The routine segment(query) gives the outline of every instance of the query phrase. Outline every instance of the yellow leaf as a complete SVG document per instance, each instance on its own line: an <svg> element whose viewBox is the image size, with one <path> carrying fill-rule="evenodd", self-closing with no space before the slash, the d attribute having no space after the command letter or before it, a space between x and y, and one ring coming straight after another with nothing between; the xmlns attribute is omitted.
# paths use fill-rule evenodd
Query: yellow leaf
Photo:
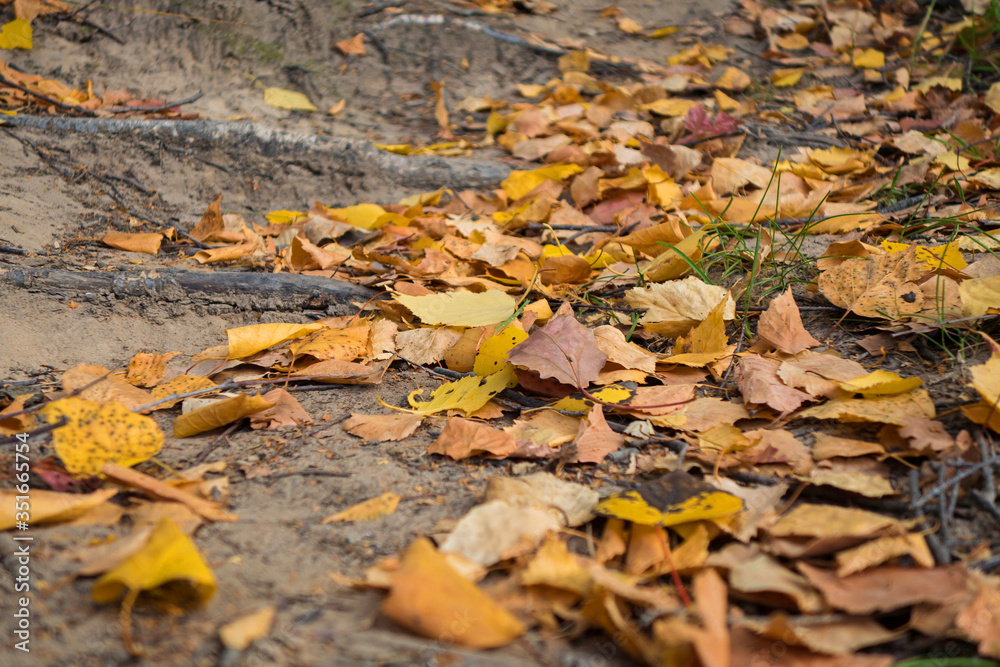
<svg viewBox="0 0 1000 667"><path fill-rule="evenodd" d="M799 50L807 48L809 45L809 41L804 35L794 32L777 39L776 43L779 48L787 50Z"/></svg>
<svg viewBox="0 0 1000 667"><path fill-rule="evenodd" d="M627 17L623 17L618 22L618 29L628 34L636 34L642 32L643 28L639 23L632 19Z"/></svg>
<svg viewBox="0 0 1000 667"><path fill-rule="evenodd" d="M341 208L332 208L326 207L326 213L337 219L360 228L372 230L380 228L378 222L386 212L382 207L372 203L363 203L352 206Z"/></svg>
<svg viewBox="0 0 1000 667"><path fill-rule="evenodd" d="M166 363L180 352L169 352L164 354L138 353L130 360L126 379L131 385L142 387L153 387L161 381L165 373Z"/></svg>
<svg viewBox="0 0 1000 667"><path fill-rule="evenodd" d="M886 396L907 393L922 386L923 382L920 378L903 378L896 374L885 370L876 370L869 374L846 382L839 382L840 389L852 393L862 393L865 397L878 396Z"/></svg>
<svg viewBox="0 0 1000 667"><path fill-rule="evenodd" d="M963 413L973 421L977 423L986 425L996 432L1000 433L1000 378L1000 353L994 353L986 363L971 367L972 382L971 386L980 394L982 401L976 405L963 407Z"/></svg>
<svg viewBox="0 0 1000 667"><path fill-rule="evenodd" d="M479 348L473 366L473 371L479 376L487 376L509 366L507 359L507 353L514 347L528 338L528 334L516 326L508 326L501 332L486 339Z"/></svg>
<svg viewBox="0 0 1000 667"><path fill-rule="evenodd" d="M952 171L961 172L969 169L971 164L968 158L954 152L949 151L939 153L934 156L933 162L940 164Z"/></svg>
<svg viewBox="0 0 1000 667"><path fill-rule="evenodd" d="M351 522L377 519L394 513L402 497L394 493L388 492L379 496L354 505L346 509L324 518L321 523L325 524L335 522Z"/></svg>
<svg viewBox="0 0 1000 667"><path fill-rule="evenodd" d="M382 612L393 621L415 633L435 640L477 648L493 648L506 645L524 633L525 628L518 620L467 579L458 574L427 538L420 538L408 547L402 557L399 569L393 574L391 592L382 605Z"/></svg>
<svg viewBox="0 0 1000 667"><path fill-rule="evenodd" d="M648 111L657 115L671 117L678 117L685 116L691 109L699 104L698 101L674 98L663 98L640 106L641 110Z"/></svg>
<svg viewBox="0 0 1000 667"><path fill-rule="evenodd" d="M510 200L514 201L521 198L546 181L551 180L560 182L572 175L582 172L584 168L576 164L558 164L527 171L515 170L502 182L502 188Z"/></svg>
<svg viewBox="0 0 1000 667"><path fill-rule="evenodd" d="M289 345L289 349L295 357L308 355L319 360L336 359L347 361L352 361L363 355L366 350L370 333L370 327L368 323L344 329L327 329L319 331L305 339L297 341Z"/></svg>
<svg viewBox="0 0 1000 667"><path fill-rule="evenodd" d="M512 368L508 366L502 370L485 377L473 376L464 377L452 382L444 383L432 392L430 401L423 402L417 401L415 397L422 394L423 390L416 390L407 397L416 414L433 414L453 410L462 410L468 415L483 407L498 393L507 387L515 376Z"/></svg>
<svg viewBox="0 0 1000 667"><path fill-rule="evenodd" d="M278 210L267 213L265 217L270 224L291 224L306 216L304 212L285 210Z"/></svg>
<svg viewBox="0 0 1000 667"><path fill-rule="evenodd" d="M692 263L696 263L701 259L703 252L703 239L710 230L705 226L696 232L688 236L675 245L668 248L654 259L645 267L644 274L645 279L651 282L664 282L679 278L692 270Z"/></svg>
<svg viewBox="0 0 1000 667"><path fill-rule="evenodd" d="M644 525L672 526L696 521L720 518L736 514L742 510L742 500L692 476L678 469L636 489L615 494L599 503L595 510L599 514L615 517Z"/></svg>
<svg viewBox="0 0 1000 667"><path fill-rule="evenodd" d="M18 48L28 50L32 48L32 28L29 21L19 18L15 19L3 25L0 29L0 48L5 49L13 49Z"/></svg>
<svg viewBox="0 0 1000 667"><path fill-rule="evenodd" d="M635 388L622 385L610 385L589 393L604 403L621 405L627 409L627 404L636 394ZM590 411L594 405L593 401L587 398L581 398L582 394L575 394L561 399L550 407L555 410L578 411Z"/></svg>
<svg viewBox="0 0 1000 667"><path fill-rule="evenodd" d="M1000 114L1000 81L991 85L984 96L983 103L995 113Z"/></svg>
<svg viewBox="0 0 1000 667"><path fill-rule="evenodd" d="M253 325L226 330L229 342L227 359L242 359L279 344L302 337L325 328L322 324L268 323L268 324Z"/></svg>
<svg viewBox="0 0 1000 667"><path fill-rule="evenodd" d="M715 84L719 88L727 90L740 91L744 90L749 87L752 81L749 75L737 68L733 67L727 67Z"/></svg>
<svg viewBox="0 0 1000 667"><path fill-rule="evenodd" d="M965 280L959 284L959 292L961 296L963 315L967 317L976 317L984 315L990 312L1000 312L1000 275Z"/></svg>
<svg viewBox="0 0 1000 667"><path fill-rule="evenodd" d="M309 100L305 95L299 92L275 87L269 87L264 90L265 103L275 108L287 110L312 111L317 111L317 109Z"/></svg>
<svg viewBox="0 0 1000 667"><path fill-rule="evenodd" d="M397 154L403 155L407 155L412 152L412 148L410 144L385 145L386 144L372 144L378 149Z"/></svg>
<svg viewBox="0 0 1000 667"><path fill-rule="evenodd" d="M421 296L397 295L393 298L408 309L425 324L472 327L494 324L504 321L515 313L516 303L512 296L498 290L488 290L480 293L460 291L430 294Z"/></svg>
<svg viewBox="0 0 1000 667"><path fill-rule="evenodd" d="M235 422L243 418L275 406L260 395L250 396L242 393L234 397L220 400L182 415L175 420L173 430L173 437L178 438L188 437Z"/></svg>
<svg viewBox="0 0 1000 667"><path fill-rule="evenodd" d="M885 64L885 54L879 50L868 48L866 49L856 49L853 54L853 65L857 68L868 68L875 69L882 68Z"/></svg>
<svg viewBox="0 0 1000 667"><path fill-rule="evenodd" d="M677 26L667 26L654 29L645 35L647 39L661 39L676 33L682 29Z"/></svg>
<svg viewBox="0 0 1000 667"><path fill-rule="evenodd" d="M958 77L951 77L935 76L927 79L920 84L912 87L912 90L921 93L928 93L933 87L938 86L946 88L955 92L961 92L963 85L962 79Z"/></svg>
<svg viewBox="0 0 1000 667"><path fill-rule="evenodd" d="M53 440L56 451L68 471L74 474L97 475L104 462L113 462L127 467L149 459L159 452L163 444L164 436L154 420L149 417L133 413L116 402L105 405L75 397L68 397L49 403L40 412L51 424L66 416L67 424L53 431Z"/></svg>
<svg viewBox="0 0 1000 667"><path fill-rule="evenodd" d="M959 271L965 269L968 265L964 258L958 245L949 243L941 246L930 247L917 245L915 255L922 268L934 271L938 271L944 268L948 268ZM890 254L907 251L909 244L882 241L881 246Z"/></svg>
<svg viewBox="0 0 1000 667"><path fill-rule="evenodd" d="M179 375L165 383L156 387L151 390L151 396L155 401L175 394L179 395L215 386L214 382L203 376ZM162 410L169 409L182 400L181 397L159 405L154 408L156 410Z"/></svg>
<svg viewBox="0 0 1000 667"><path fill-rule="evenodd" d="M803 68L792 68L788 69L779 69L773 72L771 76L771 81L774 86L779 87L790 87L795 85L800 81L806 70Z"/></svg>
<svg viewBox="0 0 1000 667"><path fill-rule="evenodd" d="M167 595L173 604L184 607L196 606L207 601L214 595L217 581L190 538L169 518L163 518L153 531L144 547L98 580L92 590L92 598L99 603L109 603L118 599L126 592L152 591L168 584L172 585L157 592Z"/></svg>
<svg viewBox="0 0 1000 667"><path fill-rule="evenodd" d="M847 398L833 400L825 404L810 408L798 414L798 418L833 419L845 422L870 422L899 425L903 425L907 417L917 417L931 420L936 414L933 402L926 390L921 389L913 392L891 396L862 399Z"/></svg>
<svg viewBox="0 0 1000 667"><path fill-rule="evenodd" d="M243 616L223 626L219 630L220 639L225 647L239 652L245 650L252 642L266 636L270 631L277 611L275 606L269 606Z"/></svg>
<svg viewBox="0 0 1000 667"><path fill-rule="evenodd" d="M30 489L30 522L32 526L70 521L79 517L110 499L119 492L117 488L97 490L90 494L64 493L39 489ZM0 491L0 532L15 527L17 521L17 491L4 489Z"/></svg>
<svg viewBox="0 0 1000 667"><path fill-rule="evenodd" d="M675 182L673 178L668 175L658 166L653 166L646 169L641 172L648 185L648 198L651 203L667 210L671 210L676 202L680 201L684 195L680 187Z"/></svg>

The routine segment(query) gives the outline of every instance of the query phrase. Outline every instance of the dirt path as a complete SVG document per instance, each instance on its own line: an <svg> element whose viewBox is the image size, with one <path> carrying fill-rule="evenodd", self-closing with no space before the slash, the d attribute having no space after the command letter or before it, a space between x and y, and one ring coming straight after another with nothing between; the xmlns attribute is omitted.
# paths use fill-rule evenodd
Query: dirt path
<svg viewBox="0 0 1000 667"><path fill-rule="evenodd" d="M198 546L219 578L219 595L203 610L173 618L140 609L135 612L135 632L153 664L218 664L220 649L215 628L249 610L273 603L279 609L274 631L245 654L240 664L355 664L516 665L531 663L598 666L629 662L613 645L571 647L564 641L535 635L496 654L472 654L404 635L376 613L381 593L355 591L331 580L331 572L355 578L381 557L396 554L417 536L433 533L439 522L457 519L478 502L486 476L513 468L508 462L462 465L423 456L431 431L397 444L364 443L343 433L336 423L352 411L371 412L377 395L395 404L427 378L404 369L376 388L348 387L301 396L304 408L321 424L328 418L335 424L324 430L236 433L207 459L225 460L243 473L331 469L350 475L345 478L299 477L248 480L231 486L230 505L240 523L207 525L198 531ZM176 3L140 1L142 10L99 9L88 15L126 42L122 44L73 23L40 23L30 52L3 52L10 65L79 85L90 78L98 88L125 89L141 95L177 100L201 90L206 95L186 109L211 120L246 119L293 132L361 138L384 143L427 143L437 131L428 79L444 79L451 105L469 96L512 96L514 83L543 83L557 73L555 58L461 29L404 25L377 32L388 55L346 59L332 45L391 15L350 1ZM153 138L19 129L15 135L0 133L0 245L19 248L32 256L0 255L0 268L151 269L159 265L145 256L103 248L93 240L109 229L129 231L132 214L188 229L217 194L224 194L224 209L261 222L262 213L318 200L330 206L399 198L412 192L372 170L348 174L307 154L262 155L247 146L159 141ZM82 362L121 368L136 352L176 350L190 354L225 341L225 328L269 321L310 321L309 314L244 310L230 305L123 298L101 293L60 297L0 285L0 376L17 382L49 368L61 370ZM76 551L130 532L124 525L61 526L39 531L34 573L41 588L34 611L36 640L30 660L11 655L4 641L4 665L107 665L128 663L116 607L90 603L91 580L62 581L80 565L71 558ZM661 60L678 48L673 39L637 42L597 16L606 2L585 0L548 15L471 16L499 29L521 28L557 39L585 40L617 55ZM717 0L668 11L663 4L631 0L619 4L631 17L648 24L704 21L709 29L726 4ZM397 513L376 524L320 525L318 518L387 490L405 497ZM337 117L279 111L267 106L253 81L305 91L322 110L346 98L346 109ZM126 177L154 193L117 181L123 207L107 194L107 184L89 176L71 183L51 169L24 141L95 173ZM214 436L167 442L161 458L167 466L184 469ZM407 13L456 16L441 4L391 3ZM0 626L7 637L11 618L4 614ZM14 594L3 578L4 598ZM536 464L514 464L520 473Z"/></svg>

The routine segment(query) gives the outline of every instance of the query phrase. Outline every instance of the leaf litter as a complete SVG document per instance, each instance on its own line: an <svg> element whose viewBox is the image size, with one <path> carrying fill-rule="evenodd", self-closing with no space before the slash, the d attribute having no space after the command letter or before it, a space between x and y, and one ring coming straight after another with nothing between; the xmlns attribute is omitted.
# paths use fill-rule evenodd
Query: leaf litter
<svg viewBox="0 0 1000 667"><path fill-rule="evenodd" d="M558 60L560 75L543 85L520 85L521 99L461 104L488 113L480 135L455 140L443 82L434 82L433 111L445 144L384 148L403 153L502 150L523 161L496 190L482 192L442 189L397 201L272 212L264 224L222 212L217 198L187 236L204 246L187 261L331 278L386 290L389 297L358 304L355 317L255 325L227 330L228 344L172 365L176 352L136 356L126 374L83 364L63 373L63 391L40 409L67 477L94 476L105 488L85 494L38 490L36 522L85 519L127 486L159 519L93 586L94 601L133 604L141 596L179 607L206 602L215 593L215 578L184 526L233 520L215 486L173 470L164 480L131 468L157 455L165 436L147 412L177 410L172 433L177 439L250 423L255 430L299 426L313 419L279 383L380 384L392 364L414 364L442 383L429 392L416 388L393 414L352 414L343 429L362 439L382 443L404 440L429 423L440 431L427 456L549 461L554 474L490 478L485 499L436 539L417 538L399 558L382 561L363 585L388 589L381 613L414 634L471 648L504 647L533 627L574 637L599 629L642 664L730 665L779 638L796 664L829 664L840 657L878 666L892 664L900 635L962 638L983 657L1000 658L996 524L967 540L955 539L956 508L996 522L996 434L1000 433L1000 347L984 332L985 361L972 363L975 333L1000 315L995 257L997 88L954 65L990 27L988 15L915 14L902 8L784 2L777 8L747 0L725 22L727 32L762 35L767 72L749 71L731 48L698 40L663 65L637 61L627 81L602 81L594 48L568 52ZM970 389L958 406L937 399L924 367L878 355L852 348L859 322L908 354L926 330L954 332ZM15 109L30 101L60 109L37 92L94 112L132 101L109 94L102 98L0 65L0 102ZM375 521L393 513L403 496L388 492L329 516L322 522ZM271 627L275 611L266 609L222 629L224 644L240 650ZM158 256L167 233L108 234L101 240L110 247ZM302 94L268 86L263 99L279 109L317 110ZM31 48L30 19L4 24L0 48ZM783 150L771 161L738 157L750 143L776 137ZM615 26L638 39L662 35L615 10ZM365 56L364 34L335 44L345 56ZM4 434L37 427L0 414ZM126 623L122 633L131 652L140 652ZM482 3L485 12L510 11L504 3ZM26 406L12 400L3 410L21 416Z"/></svg>

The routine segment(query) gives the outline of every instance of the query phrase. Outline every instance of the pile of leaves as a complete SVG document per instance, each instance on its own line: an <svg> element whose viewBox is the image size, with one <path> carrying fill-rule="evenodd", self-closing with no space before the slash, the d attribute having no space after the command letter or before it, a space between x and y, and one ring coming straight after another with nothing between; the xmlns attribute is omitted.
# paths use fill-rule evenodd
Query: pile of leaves
<svg viewBox="0 0 1000 667"><path fill-rule="evenodd" d="M467 146L497 146L526 162L493 191L432 191L389 202L275 211L260 225L212 204L186 237L198 246L188 261L344 279L388 293L358 306L357 316L232 328L227 344L195 355L139 355L124 374L86 365L63 373L64 396L42 407L47 427L17 400L0 412L3 432L50 429L59 459L35 470L53 487L51 521L70 519L103 506L109 491L67 494L69 481L100 474L148 494L148 504L183 506L185 522L161 509L134 510L163 518L102 568L94 599L108 601L181 578L204 600L215 586L195 552L174 570L141 579L128 566L180 545L203 520L231 520L203 466L167 484L128 469L158 452L165 438L148 413L186 404L172 424L180 439L249 420L254 428L300 425L311 419L287 390L251 394L250 387L290 382L378 384L393 363L423 368L434 389L415 388L404 405L350 417L343 429L367 441L398 442L430 422L441 428L427 455L541 460L551 472L489 481L485 499L436 543L419 538L398 558L384 559L351 585L388 590L382 612L405 628L434 639L482 649L506 645L531 627L572 637L602 629L628 655L647 664L729 665L753 656L805 664L892 664L893 655L872 650L910 634L964 639L982 656L1000 658L1000 579L986 572L997 567L996 443L1000 427L1000 344L974 330L1000 313L1000 239L995 230L1000 86L984 79L978 59L992 48L990 13L948 21L905 4L874 12L860 5L803 3L776 9L746 0L726 31L767 39L762 58L778 66L762 86L725 46L697 42L663 66L625 83L604 82L589 71L595 54L582 50L559 58L560 76L545 85L519 85L522 101L466 100L461 105L484 135L465 139ZM947 408L894 351L915 352L911 339L944 329L985 359L969 366L964 400ZM155 254L172 229L106 234L102 241L113 248ZM982 525L965 543L934 533L975 498ZM388 493L325 521L371 520L392 512L400 497ZM737 157L770 141L781 147L770 161ZM848 316L875 333L860 339L841 326ZM834 315L802 323L805 307Z"/></svg>

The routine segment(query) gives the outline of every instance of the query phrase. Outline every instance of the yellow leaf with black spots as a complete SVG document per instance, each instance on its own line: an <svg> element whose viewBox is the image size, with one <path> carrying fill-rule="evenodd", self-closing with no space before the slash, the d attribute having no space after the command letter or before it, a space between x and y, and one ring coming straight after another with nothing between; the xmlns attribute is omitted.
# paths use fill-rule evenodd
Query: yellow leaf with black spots
<svg viewBox="0 0 1000 667"><path fill-rule="evenodd" d="M480 346L474 361L473 370L476 375L483 377L487 376L511 366L507 359L508 351L528 338L528 334L516 326L508 326L503 331L488 338ZM517 382L515 377L507 387L516 386Z"/></svg>
<svg viewBox="0 0 1000 667"><path fill-rule="evenodd" d="M636 489L615 494L600 502L595 510L598 514L622 519L644 525L672 526L696 521L716 519L736 514L743 509L742 500L692 476L684 471L676 470Z"/></svg>
<svg viewBox="0 0 1000 667"><path fill-rule="evenodd" d="M637 385L633 382L625 382L604 387L590 393L602 402L625 406L635 396ZM582 394L573 394L561 399L551 407L556 410L573 411L589 411L595 403L588 398L583 397Z"/></svg>
<svg viewBox="0 0 1000 667"><path fill-rule="evenodd" d="M53 440L56 452L70 474L97 475L104 463L111 462L127 467L152 458L160 451L165 437L153 418L131 412L119 403L103 404L75 397L67 397L48 404L39 412L52 423L66 417L67 423L53 431Z"/></svg>

